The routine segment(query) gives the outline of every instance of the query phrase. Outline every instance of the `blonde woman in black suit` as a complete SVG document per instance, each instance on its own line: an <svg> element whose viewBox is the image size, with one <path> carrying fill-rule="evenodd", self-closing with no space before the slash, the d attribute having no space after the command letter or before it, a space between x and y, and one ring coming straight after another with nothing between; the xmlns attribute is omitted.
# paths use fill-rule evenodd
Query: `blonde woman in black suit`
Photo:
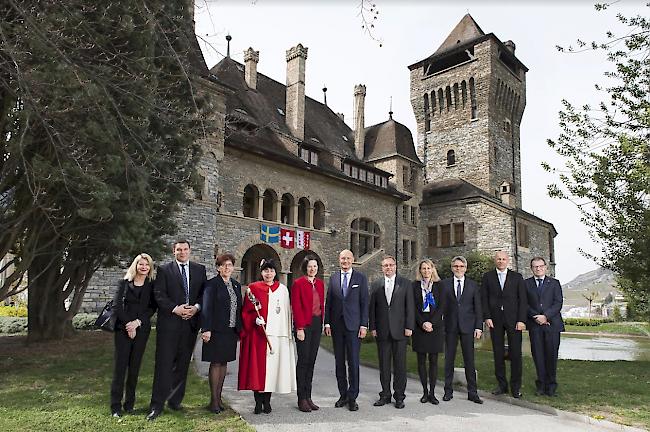
<svg viewBox="0 0 650 432"><path fill-rule="evenodd" d="M132 413L135 402L135 391L142 359L151 329L150 319L157 308L152 293L152 282L155 277L153 261L149 254L142 253L135 257L122 280L120 281L114 303L117 316L114 338L115 342L115 357L113 377L111 388L111 409L113 417L121 417L122 409L127 413ZM121 404L124 395L124 405Z"/></svg>
<svg viewBox="0 0 650 432"><path fill-rule="evenodd" d="M440 281L435 265L430 259L424 259L419 263L417 279L412 285L415 308L415 326L412 336L412 348L417 357L418 372L423 390L423 395L420 400L421 403L429 402L437 405L439 402L434 393L437 376L437 368L438 354L444 351L444 314L446 303L446 299L438 282Z"/></svg>

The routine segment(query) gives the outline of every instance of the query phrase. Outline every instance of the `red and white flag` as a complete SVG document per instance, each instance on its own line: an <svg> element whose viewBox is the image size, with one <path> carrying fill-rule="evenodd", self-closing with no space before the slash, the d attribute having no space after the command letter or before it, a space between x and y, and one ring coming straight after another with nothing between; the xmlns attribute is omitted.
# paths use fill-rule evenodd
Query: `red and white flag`
<svg viewBox="0 0 650 432"><path fill-rule="evenodd" d="M295 231L282 228L281 227L280 240L281 246L282 248L293 249L295 246Z"/></svg>
<svg viewBox="0 0 650 432"><path fill-rule="evenodd" d="M311 233L301 230L297 230L296 233L296 248L302 249L309 250L310 246L310 237Z"/></svg>

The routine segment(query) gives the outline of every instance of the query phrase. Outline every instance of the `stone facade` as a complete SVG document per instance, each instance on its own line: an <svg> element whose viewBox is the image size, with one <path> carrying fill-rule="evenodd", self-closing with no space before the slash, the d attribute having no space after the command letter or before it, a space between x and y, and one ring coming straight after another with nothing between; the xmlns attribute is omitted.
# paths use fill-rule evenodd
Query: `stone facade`
<svg viewBox="0 0 650 432"><path fill-rule="evenodd" d="M426 256L437 259L474 250L488 251L505 250L513 257L512 267L528 276L530 258L536 254L549 258L551 274L554 268L554 226L521 209L520 123L525 106L525 67L514 55L514 43L502 43L492 34L485 35L467 14L435 54L409 67L411 71L411 101L417 122L416 147L409 129L392 120L368 127L364 123L365 86L360 84L354 87L354 117L351 129L332 109L304 95L307 49L299 44L287 51L286 86L258 72L259 52L248 48L242 65L227 57L212 68L209 80L201 78L200 90L212 93L215 133L201 141L204 153L199 170L204 185L191 193L191 202L179 217L179 236L191 240L193 259L206 265L210 274L214 274L214 254L230 252L237 258L235 276L244 284L257 279L260 258L278 259L280 280L288 285L299 273L299 264L308 252L316 255L320 263L320 275L326 277L338 268L338 253L345 248L355 251L355 267L366 273L371 280L380 276L380 261L385 254L394 255L401 273L414 279L418 260ZM100 269L92 280L83 310L96 310L110 297L117 280L123 276L123 269ZM263 241L260 231L262 224L311 234L309 251Z"/></svg>

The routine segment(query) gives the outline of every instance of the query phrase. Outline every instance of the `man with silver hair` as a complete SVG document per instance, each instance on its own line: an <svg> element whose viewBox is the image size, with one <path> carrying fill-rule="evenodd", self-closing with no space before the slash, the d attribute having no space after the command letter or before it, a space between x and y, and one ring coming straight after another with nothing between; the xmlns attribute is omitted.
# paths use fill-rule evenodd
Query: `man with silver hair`
<svg viewBox="0 0 650 432"><path fill-rule="evenodd" d="M447 297L447 313L445 317L445 383L443 401L450 401L453 397L453 389L452 384L454 372L454 363L458 341L460 340L468 392L468 400L481 405L483 401L478 397L474 356L474 338L481 339L483 324L483 316L480 292L478 284L465 276L467 269L467 259L462 256L455 256L451 262L451 269L454 276L441 281L442 289Z"/></svg>

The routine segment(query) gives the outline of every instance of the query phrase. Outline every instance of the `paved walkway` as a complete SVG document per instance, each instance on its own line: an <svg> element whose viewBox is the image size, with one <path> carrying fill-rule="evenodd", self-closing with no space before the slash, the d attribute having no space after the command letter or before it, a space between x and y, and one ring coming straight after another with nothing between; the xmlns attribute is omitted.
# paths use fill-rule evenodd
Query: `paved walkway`
<svg viewBox="0 0 650 432"><path fill-rule="evenodd" d="M565 432L604 431L601 426L592 425L495 400L484 398L484 405L479 405L468 401L466 392L455 390L453 401L442 402L442 388L436 388L436 395L441 400L440 405L420 404L421 386L418 380L409 378L407 388L406 407L399 411L392 405L377 407L372 406L380 390L378 370L362 366L360 373L360 394L357 400L360 408L358 412L351 412L346 408L333 408L338 395L334 370L334 358L332 354L321 348L319 352L314 375L313 400L322 408L318 411L306 413L298 411L295 393L285 395L273 394L271 401L273 413L253 415L254 399L251 391L237 391L237 361L230 363L224 387L224 397L229 405L258 431L280 432L355 431L396 431L403 432L433 430L449 432L470 430L474 432L486 431L515 432L534 430ZM200 374L206 377L208 364L197 360L197 368ZM201 343L199 338L194 358L201 359L200 350Z"/></svg>

